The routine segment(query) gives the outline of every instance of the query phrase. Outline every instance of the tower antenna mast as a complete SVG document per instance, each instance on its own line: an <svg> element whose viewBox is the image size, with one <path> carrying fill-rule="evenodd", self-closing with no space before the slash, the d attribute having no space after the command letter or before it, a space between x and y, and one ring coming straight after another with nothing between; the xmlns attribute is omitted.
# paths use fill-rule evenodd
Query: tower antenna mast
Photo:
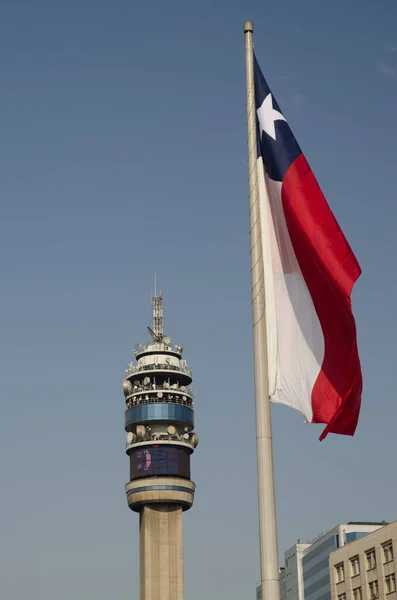
<svg viewBox="0 0 397 600"><path fill-rule="evenodd" d="M153 309L153 330L156 340L160 342L162 341L164 335L163 330L163 299L160 291L160 295L158 296L155 295L152 301Z"/></svg>

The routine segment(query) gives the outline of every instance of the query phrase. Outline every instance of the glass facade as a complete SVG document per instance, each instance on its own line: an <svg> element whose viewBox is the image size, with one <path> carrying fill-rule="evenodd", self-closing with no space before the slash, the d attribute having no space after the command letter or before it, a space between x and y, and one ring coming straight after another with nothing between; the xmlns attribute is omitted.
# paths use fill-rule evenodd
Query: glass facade
<svg viewBox="0 0 397 600"><path fill-rule="evenodd" d="M349 543L353 541L357 540L366 535L368 535L368 533L362 532L351 532L346 534L346 543Z"/></svg>
<svg viewBox="0 0 397 600"><path fill-rule="evenodd" d="M304 588L304 596L305 600L331 600L329 564L329 554L341 546L338 534L332 534L312 550L308 550L302 560ZM367 532L349 532L345 534L345 542L348 543L367 535Z"/></svg>
<svg viewBox="0 0 397 600"><path fill-rule="evenodd" d="M305 600L331 600L329 564L329 554L339 546L339 535L331 535L316 547L308 551L302 560L303 571L304 593Z"/></svg>
<svg viewBox="0 0 397 600"><path fill-rule="evenodd" d="M190 407L171 403L154 403L141 405L130 408L125 411L125 427L136 424L147 423L151 421L174 421L190 425L193 429L194 423L194 412Z"/></svg>

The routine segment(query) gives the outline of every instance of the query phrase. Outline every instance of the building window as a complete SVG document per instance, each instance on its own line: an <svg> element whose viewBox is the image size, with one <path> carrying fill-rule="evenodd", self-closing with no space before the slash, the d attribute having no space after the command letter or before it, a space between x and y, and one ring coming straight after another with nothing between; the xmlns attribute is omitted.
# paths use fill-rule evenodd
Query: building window
<svg viewBox="0 0 397 600"><path fill-rule="evenodd" d="M340 594L337 596L338 600L346 600L346 593L341 593L343 594Z"/></svg>
<svg viewBox="0 0 397 600"><path fill-rule="evenodd" d="M362 592L361 587L356 587L358 588L353 589L353 600L362 600Z"/></svg>
<svg viewBox="0 0 397 600"><path fill-rule="evenodd" d="M367 566L367 571L376 567L376 561L375 548L372 548L366 552Z"/></svg>
<svg viewBox="0 0 397 600"><path fill-rule="evenodd" d="M397 591L396 590L396 579L395 574L392 574L385 577L385 588L386 594Z"/></svg>
<svg viewBox="0 0 397 600"><path fill-rule="evenodd" d="M344 581L345 577L344 576L344 564L343 562L336 565L335 564L336 583L340 583L340 582Z"/></svg>
<svg viewBox="0 0 397 600"><path fill-rule="evenodd" d="M388 541L382 545L383 550L384 562L386 563L392 561L394 557L393 550L393 545L391 540Z"/></svg>
<svg viewBox="0 0 397 600"><path fill-rule="evenodd" d="M378 598L379 597L378 588L378 581L376 580L369 583L369 600L374 600Z"/></svg>
<svg viewBox="0 0 397 600"><path fill-rule="evenodd" d="M354 576L358 575L360 572L359 556L358 555L350 559L351 567L351 575Z"/></svg>

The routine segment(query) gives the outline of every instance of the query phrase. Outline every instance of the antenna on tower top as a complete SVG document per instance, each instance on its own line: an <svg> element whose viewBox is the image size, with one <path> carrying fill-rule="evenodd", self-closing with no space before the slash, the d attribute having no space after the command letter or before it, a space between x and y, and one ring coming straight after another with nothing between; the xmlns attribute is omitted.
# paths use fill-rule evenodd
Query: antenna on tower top
<svg viewBox="0 0 397 600"><path fill-rule="evenodd" d="M163 300L161 290L157 296L157 287L156 274L154 274L154 297L152 298L153 314L153 330L149 326L148 329L152 337L154 342L162 342L164 337L163 328Z"/></svg>
<svg viewBox="0 0 397 600"><path fill-rule="evenodd" d="M158 341L162 341L163 335L163 299L160 292L160 296L154 296L152 303L153 305L153 328L155 336Z"/></svg>

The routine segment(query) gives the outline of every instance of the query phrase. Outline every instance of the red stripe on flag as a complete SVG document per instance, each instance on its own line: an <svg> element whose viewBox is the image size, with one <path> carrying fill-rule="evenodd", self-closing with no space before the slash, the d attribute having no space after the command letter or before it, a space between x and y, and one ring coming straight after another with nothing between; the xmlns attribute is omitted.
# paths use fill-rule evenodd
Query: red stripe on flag
<svg viewBox="0 0 397 600"><path fill-rule="evenodd" d="M362 387L362 378L357 346L355 321L352 313L350 295L354 284L361 272L359 265L332 212L304 156L301 154L289 168L284 178L282 188L282 201L286 220L293 247L322 328L325 346L324 358L321 370L312 391L313 422L328 424L319 440L321 440L329 433L353 435L357 425L360 408Z"/></svg>

